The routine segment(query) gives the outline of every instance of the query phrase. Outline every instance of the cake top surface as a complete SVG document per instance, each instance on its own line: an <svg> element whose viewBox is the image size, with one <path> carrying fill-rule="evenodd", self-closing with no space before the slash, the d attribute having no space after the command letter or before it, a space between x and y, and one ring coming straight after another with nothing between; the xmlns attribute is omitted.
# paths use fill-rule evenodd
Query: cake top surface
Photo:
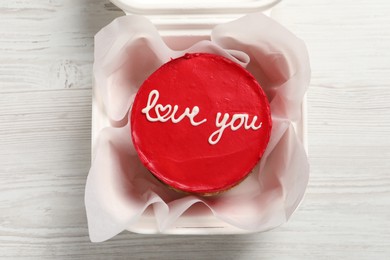
<svg viewBox="0 0 390 260"><path fill-rule="evenodd" d="M261 157L268 143L272 124L268 100L256 79L246 69L224 57L218 55L201 53L188 54L168 62L155 71L142 85L137 93L132 106L130 115L132 140L141 161L150 172L161 181L175 189L191 193L206 194L212 194L229 189L245 178L251 171Z"/></svg>

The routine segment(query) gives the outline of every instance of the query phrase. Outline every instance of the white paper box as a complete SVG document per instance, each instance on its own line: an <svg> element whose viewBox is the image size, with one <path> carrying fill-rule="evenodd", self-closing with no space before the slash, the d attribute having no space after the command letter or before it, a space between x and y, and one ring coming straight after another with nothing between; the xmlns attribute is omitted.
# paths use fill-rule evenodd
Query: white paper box
<svg viewBox="0 0 390 260"><path fill-rule="evenodd" d="M163 37L168 46L173 49L178 50L186 49L200 40L209 39L210 31L215 25L233 20L246 14L255 11L263 11L269 14L272 6L280 1L271 0L221 1L191 1L187 0L179 1L162 1L110 0L123 10L128 15L135 13L144 15L154 23ZM136 224L127 228L130 231L145 234L161 233L170 234L227 234L250 233L251 231L237 228L226 223L218 219L212 214L208 208L200 204L196 204L187 211L175 222L173 226L161 232L158 229L153 211L149 209L141 217ZM104 128L111 125L107 115L102 109L102 101L96 88L94 88L92 106L92 158L94 158L98 133ZM306 115L306 100L304 100L302 108L302 118L299 122L295 122L294 127L298 136L303 143L307 152Z"/></svg>

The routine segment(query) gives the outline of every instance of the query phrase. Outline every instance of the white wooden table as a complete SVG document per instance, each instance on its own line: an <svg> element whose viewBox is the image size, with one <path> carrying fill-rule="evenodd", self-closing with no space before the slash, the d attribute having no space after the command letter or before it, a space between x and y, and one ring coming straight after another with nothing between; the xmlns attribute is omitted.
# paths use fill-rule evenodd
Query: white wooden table
<svg viewBox="0 0 390 260"><path fill-rule="evenodd" d="M312 82L308 93L309 151L311 166L311 178L304 201L288 223L273 231L260 234L221 236L187 236L141 235L126 232L105 243L93 244L89 241L83 200L85 181L90 166L91 84L91 73L93 58L93 36L97 31L123 13L106 0L0 0L0 259L14 259L18 257L33 259L123 259L127 258L164 259L390 259L390 0L333 1L286 0L275 11L285 25L306 41L311 56L312 68Z"/></svg>

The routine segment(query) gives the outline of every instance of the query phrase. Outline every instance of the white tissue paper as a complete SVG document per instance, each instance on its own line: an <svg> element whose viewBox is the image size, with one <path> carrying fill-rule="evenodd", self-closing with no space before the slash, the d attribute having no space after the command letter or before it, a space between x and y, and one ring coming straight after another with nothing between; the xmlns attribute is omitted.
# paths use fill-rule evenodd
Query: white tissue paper
<svg viewBox="0 0 390 260"><path fill-rule="evenodd" d="M211 31L210 40L200 41L188 49L179 51L170 49L161 37L152 23L142 16L131 15L118 18L95 35L95 59L94 68L95 92L100 99L96 101L100 112L108 118L108 125L96 133L93 142L93 152L92 165L86 182L85 200L90 238L93 242L104 241L125 230L133 230L143 214L150 214L154 217L157 232L165 233L193 204L203 203L209 210L209 214L218 220L248 232L257 232L271 229L287 221L302 199L308 181L309 167L306 152L293 126L293 122L300 122L302 114L302 102L310 80L310 69L307 51L304 43L290 32L273 20L260 13L255 13L225 24L218 25ZM162 65L170 60L191 52L200 52L218 54L240 64L252 73L263 88L270 102L273 126L269 144L262 158L249 177L237 186L216 196L205 197L175 192L156 180L141 163L132 144L128 119L128 113L137 91L147 77ZM153 209L152 213L145 212L148 207Z"/></svg>

